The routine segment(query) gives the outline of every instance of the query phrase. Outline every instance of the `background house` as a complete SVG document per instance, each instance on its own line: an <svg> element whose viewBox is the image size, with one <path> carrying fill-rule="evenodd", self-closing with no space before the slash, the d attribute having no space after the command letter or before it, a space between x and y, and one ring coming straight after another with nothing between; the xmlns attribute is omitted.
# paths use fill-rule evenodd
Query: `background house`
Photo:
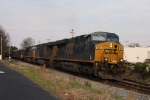
<svg viewBox="0 0 150 100"><path fill-rule="evenodd" d="M150 47L124 47L124 60L127 60L129 62L134 62L132 63L141 62L150 61Z"/></svg>

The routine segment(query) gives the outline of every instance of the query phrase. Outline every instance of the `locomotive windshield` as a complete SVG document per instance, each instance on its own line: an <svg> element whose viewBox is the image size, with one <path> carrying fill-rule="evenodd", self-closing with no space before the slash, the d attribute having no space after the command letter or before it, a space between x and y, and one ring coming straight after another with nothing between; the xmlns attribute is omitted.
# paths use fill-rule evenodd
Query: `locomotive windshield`
<svg viewBox="0 0 150 100"><path fill-rule="evenodd" d="M108 36L107 39L107 41L110 41L119 42L119 38L115 36Z"/></svg>
<svg viewBox="0 0 150 100"><path fill-rule="evenodd" d="M93 34L92 37L92 41L109 41L118 42L119 44L119 37L117 35L108 33L104 34L105 33L100 34L102 33L99 34L98 32L97 34Z"/></svg>
<svg viewBox="0 0 150 100"><path fill-rule="evenodd" d="M106 41L106 36L101 34L94 34L92 38L92 40L97 41Z"/></svg>

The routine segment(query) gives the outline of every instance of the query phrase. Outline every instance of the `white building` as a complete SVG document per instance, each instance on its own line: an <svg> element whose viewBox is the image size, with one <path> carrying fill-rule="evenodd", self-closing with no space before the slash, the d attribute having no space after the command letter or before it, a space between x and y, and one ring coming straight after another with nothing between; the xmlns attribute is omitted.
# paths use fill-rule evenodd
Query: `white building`
<svg viewBox="0 0 150 100"><path fill-rule="evenodd" d="M135 62L133 63L138 62L143 62L147 59L150 59L150 47L124 47L124 60L127 60L129 62Z"/></svg>

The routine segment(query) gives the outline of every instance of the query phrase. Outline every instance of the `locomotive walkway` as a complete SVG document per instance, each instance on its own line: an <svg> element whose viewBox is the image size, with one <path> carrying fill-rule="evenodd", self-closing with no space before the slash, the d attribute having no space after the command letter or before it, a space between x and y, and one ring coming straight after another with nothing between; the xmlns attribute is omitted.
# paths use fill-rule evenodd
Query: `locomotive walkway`
<svg viewBox="0 0 150 100"><path fill-rule="evenodd" d="M30 80L26 77L20 73L16 72L17 71L12 70L4 65L0 62L0 100L59 100L59 99L51 94L44 90L39 86L37 84Z"/></svg>

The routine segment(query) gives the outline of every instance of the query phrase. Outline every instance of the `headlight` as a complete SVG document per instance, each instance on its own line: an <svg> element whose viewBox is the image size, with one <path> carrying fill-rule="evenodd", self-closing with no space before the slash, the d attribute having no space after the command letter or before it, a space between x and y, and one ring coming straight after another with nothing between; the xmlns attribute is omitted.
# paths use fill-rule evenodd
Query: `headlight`
<svg viewBox="0 0 150 100"><path fill-rule="evenodd" d="M110 43L110 48L112 48L112 43Z"/></svg>
<svg viewBox="0 0 150 100"><path fill-rule="evenodd" d="M125 50L123 48L119 48L120 52L121 51Z"/></svg>
<svg viewBox="0 0 150 100"><path fill-rule="evenodd" d="M105 58L105 62L106 61L109 59Z"/></svg>
<svg viewBox="0 0 150 100"><path fill-rule="evenodd" d="M102 47L95 47L95 49L99 49L102 50Z"/></svg>

